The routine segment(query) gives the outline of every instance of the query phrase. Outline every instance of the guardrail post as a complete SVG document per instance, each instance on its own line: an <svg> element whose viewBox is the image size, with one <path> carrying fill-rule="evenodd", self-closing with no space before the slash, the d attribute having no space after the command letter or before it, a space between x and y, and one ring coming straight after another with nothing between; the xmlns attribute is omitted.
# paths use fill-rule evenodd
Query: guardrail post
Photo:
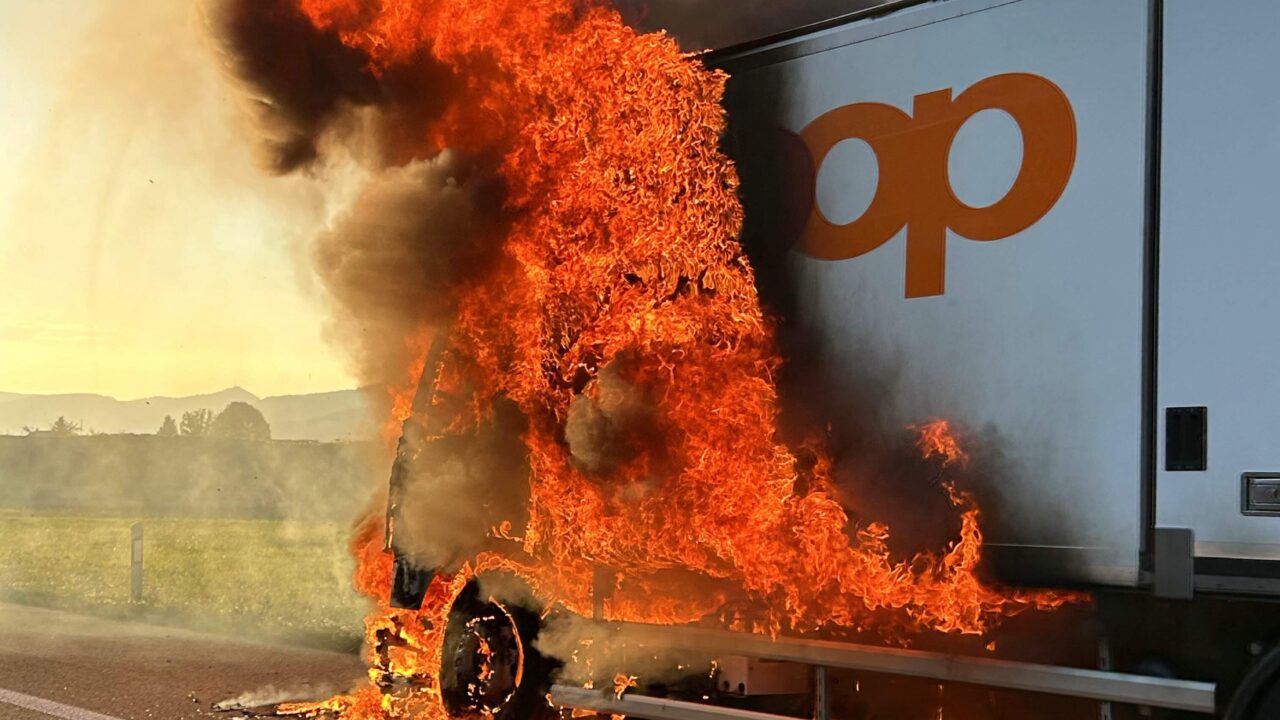
<svg viewBox="0 0 1280 720"><path fill-rule="evenodd" d="M136 522L131 527L131 602L142 602L143 584L143 522Z"/></svg>
<svg viewBox="0 0 1280 720"><path fill-rule="evenodd" d="M1111 655L1108 638L1104 637L1099 640L1098 647L1098 670L1109 671L1113 669L1112 666ZM1112 704L1108 701L1103 700L1099 704L1099 720L1113 720L1113 711Z"/></svg>
<svg viewBox="0 0 1280 720"><path fill-rule="evenodd" d="M815 692L814 720L830 720L830 697L827 668L823 666L814 667Z"/></svg>

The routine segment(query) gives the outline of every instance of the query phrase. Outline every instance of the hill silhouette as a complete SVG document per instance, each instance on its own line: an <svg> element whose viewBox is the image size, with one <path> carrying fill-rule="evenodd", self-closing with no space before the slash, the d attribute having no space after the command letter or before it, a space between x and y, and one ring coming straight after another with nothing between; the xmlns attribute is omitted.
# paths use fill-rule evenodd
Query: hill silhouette
<svg viewBox="0 0 1280 720"><path fill-rule="evenodd" d="M237 386L213 393L178 397L155 396L133 400L122 400L99 394L56 394L44 395L0 392L0 434L23 434L23 427L44 428L60 416L81 424L85 431L114 434L125 433L151 434L156 432L167 414L178 420L184 412L205 408L218 412L232 402L244 402L254 406L263 413L271 427L272 436L282 440L362 440L377 437L378 425L371 415L365 393L355 389L309 394L260 397Z"/></svg>

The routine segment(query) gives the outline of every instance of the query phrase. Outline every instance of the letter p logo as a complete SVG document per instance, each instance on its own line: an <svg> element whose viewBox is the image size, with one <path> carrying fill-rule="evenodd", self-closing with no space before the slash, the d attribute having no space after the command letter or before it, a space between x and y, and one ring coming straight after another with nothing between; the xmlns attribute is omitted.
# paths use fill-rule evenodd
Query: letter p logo
<svg viewBox="0 0 1280 720"><path fill-rule="evenodd" d="M862 139L875 151L880 169L879 184L867 212L848 224L836 225L826 218L815 199L800 238L799 249L812 257L829 260L849 259L877 249L906 226L907 234L905 295L910 298L940 295L945 291L945 262L947 229L973 241L999 241L1027 229L1047 214L1063 194L1074 168L1077 138L1074 112L1068 99L1059 87L1043 77L1029 74L1005 74L982 80L953 99L950 88L915 96L913 117L893 106L876 103L860 103L836 108L815 119L800 134L813 160L813 182L829 152L844 139ZM970 207L957 198L952 188L948 165L951 146L959 130L972 116L988 108L1006 111L1020 127L1023 141L1023 161L1014 184L1003 198L988 207Z"/></svg>

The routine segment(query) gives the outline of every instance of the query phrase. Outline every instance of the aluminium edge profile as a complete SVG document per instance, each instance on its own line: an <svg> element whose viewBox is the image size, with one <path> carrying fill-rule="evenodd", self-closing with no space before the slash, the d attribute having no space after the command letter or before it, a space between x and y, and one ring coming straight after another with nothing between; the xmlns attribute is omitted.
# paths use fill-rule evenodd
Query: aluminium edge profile
<svg viewBox="0 0 1280 720"><path fill-rule="evenodd" d="M701 628L628 623L611 625L619 640L646 646L700 651L710 654L732 654L825 667L858 670L968 684L1210 714L1214 713L1216 685L1211 683L959 655L820 640L780 637L774 640L766 636Z"/></svg>
<svg viewBox="0 0 1280 720"><path fill-rule="evenodd" d="M550 700L554 705L649 720L801 720L803 719L691 702L672 700L641 695L625 694L620 698L607 691L559 685L553 685L550 692Z"/></svg>

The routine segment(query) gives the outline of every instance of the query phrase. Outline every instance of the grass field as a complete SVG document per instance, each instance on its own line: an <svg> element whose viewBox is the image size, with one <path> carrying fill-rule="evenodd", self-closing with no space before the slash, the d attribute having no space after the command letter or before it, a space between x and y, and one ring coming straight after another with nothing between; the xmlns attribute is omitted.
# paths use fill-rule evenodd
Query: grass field
<svg viewBox="0 0 1280 720"><path fill-rule="evenodd" d="M257 520L134 518L90 517L0 510L0 600L36 604L83 612L188 626L207 631L231 632L344 649L358 646L366 603L351 590L352 563L345 548L349 530L344 524ZM142 603L130 602L130 526L140 520L144 523L144 590Z"/></svg>

